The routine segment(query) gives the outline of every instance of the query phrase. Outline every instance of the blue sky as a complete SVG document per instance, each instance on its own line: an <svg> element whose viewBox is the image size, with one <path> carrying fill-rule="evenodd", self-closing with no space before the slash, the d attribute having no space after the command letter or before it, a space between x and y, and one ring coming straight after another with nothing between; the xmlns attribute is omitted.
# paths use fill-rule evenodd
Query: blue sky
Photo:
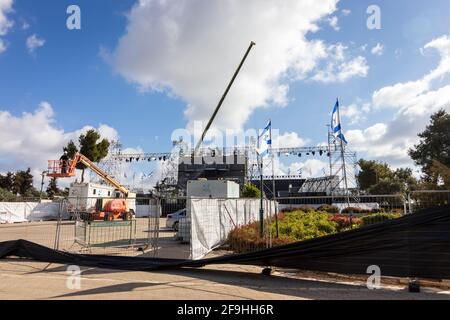
<svg viewBox="0 0 450 320"><path fill-rule="evenodd" d="M143 9L135 7L137 0L92 0L88 1L40 0L0 0L0 7L10 24L0 36L6 47L0 54L0 111L8 114L0 133L4 146L0 148L0 171L12 169L12 165L32 166L36 171L41 167L28 159L35 157L40 161L59 152L60 146L85 126L98 127L103 124L116 130L124 147L141 148L146 151L165 151L171 148L170 138L174 129L188 127L192 121L205 119L213 109L245 49L250 40L261 39L249 56L248 79L258 81L261 74L272 84L246 90L249 96L268 92L268 99L247 101L237 82L230 104L248 106L240 121L231 116L218 125L223 128L232 123L241 129L262 127L269 117L289 145L313 145L326 141L326 127L335 98L339 97L344 113L342 120L350 146L361 156L390 162L395 166L412 166L404 151L418 139L410 131L398 132L403 125L414 124L416 133L424 128L431 111L430 104L446 106L447 98L422 101L427 93L433 94L448 85L448 71L435 78L426 90L410 93L423 104L421 112L412 112L414 101L399 101L395 106L374 99L374 93L384 88L419 80L446 59L446 38L450 32L449 12L450 3L444 0L422 1L329 1L330 6L314 5L310 12L320 12L319 17L307 18L318 27L315 31L306 26L300 35L290 35L291 25L280 26L276 23L259 33L251 24L258 23L257 18L243 21L243 15L222 9L234 1L224 1L217 10L217 19L208 20L208 11L214 17L216 7L203 6L201 1L193 1L167 8L155 1L144 1ZM285 40L280 46L298 38L301 43L321 42L327 56L314 62L312 69L305 71L294 66L294 61L287 61L287 70L269 59L287 58L286 53L296 45L287 45L286 52L271 51L264 45L265 33L278 28ZM185 49L196 69L189 70L189 63L181 62L184 52L168 53L166 21L171 22L178 31L177 46ZM328 66L336 73L360 56L358 69L343 80L326 80L316 76ZM58 136L51 145L35 150L26 135L46 130ZM81 7L82 30L67 30L66 25L66 9L71 3ZM44 101L51 107L35 127L26 129L23 134L17 132L26 123L24 113L35 114ZM366 27L367 7L373 3L381 8L381 30L370 30ZM15 146L29 150L29 154L8 149L3 142L16 134L23 137ZM32 50L26 46L27 39L33 35L44 42ZM318 53L307 48L299 57L300 64ZM289 87L279 103L272 88ZM421 50L434 39L441 39L444 44ZM260 10L267 13L276 2L267 1ZM186 77L178 80L177 75L184 72L193 76L192 85ZM346 56L341 60L335 59L339 45ZM243 12L249 9L237 0L234 7ZM204 87L208 99L192 93ZM224 22L234 21L238 28L228 30ZM223 52L218 50L212 39L224 43ZM378 43L383 49L376 54L370 52ZM269 65L276 71L264 73L263 68ZM195 106L191 114L185 112L188 104ZM306 163L290 164L293 170ZM338 20L334 27L330 21L333 16ZM377 151L366 149L373 143ZM320 165L309 163L317 171ZM228 17L221 17L220 12L227 12ZM248 78L244 65L243 78ZM345 110L354 110L345 117ZM266 55L268 60L257 60ZM159 69L159 64L170 66ZM122 36L127 40L121 44ZM246 29L241 33L235 30Z"/></svg>

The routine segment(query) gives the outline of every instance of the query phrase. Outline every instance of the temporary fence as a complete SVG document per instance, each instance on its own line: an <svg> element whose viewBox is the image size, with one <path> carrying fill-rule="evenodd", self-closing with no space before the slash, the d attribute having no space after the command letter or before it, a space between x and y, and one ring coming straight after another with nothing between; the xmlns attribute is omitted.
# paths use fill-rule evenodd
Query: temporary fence
<svg viewBox="0 0 450 320"><path fill-rule="evenodd" d="M376 195L301 197L278 198L273 201L263 199L262 237L260 233L260 199L207 199L178 197L164 198L135 198L128 199L134 204L134 215L126 219L119 218L112 220L92 219L85 215L90 210L101 211L102 204L98 198L70 198L39 202L22 202L10 203L0 202L0 222L25 222L19 223L4 223L0 225L0 241L25 239L47 247L73 253L120 255L135 257L147 257L195 259L239 252L256 252L280 244L277 239L278 212L302 208L320 208L326 211L331 206L336 207L338 211L355 216L376 212L408 214L426 208L450 204L450 191L416 191L406 195ZM250 232L256 232L247 242L231 241L229 236L231 231L238 235L243 226L254 224L255 228L249 228ZM186 209L184 215L167 218L170 214L179 213ZM103 204L109 199L103 198Z"/></svg>
<svg viewBox="0 0 450 320"><path fill-rule="evenodd" d="M407 198L401 194L395 195L376 195L328 196L291 197L283 198L276 198L281 211L288 209L314 208L312 209L325 208L328 206L332 206L338 209L340 213L355 214L365 214L371 212L401 213L406 215L408 206L407 203Z"/></svg>
<svg viewBox="0 0 450 320"><path fill-rule="evenodd" d="M254 252L196 260L180 259L138 258L119 256L91 255L81 255L57 251L23 240L9 241L0 243L0 258L15 256L51 263L76 264L82 266L142 271L188 267L200 267L211 264L228 264L270 266L284 268L350 274L367 274L368 270L378 270L379 275L387 276L440 279L450 279L450 256L449 252L450 236L450 205L425 209L420 209L418 213L405 215L400 218L347 231Z"/></svg>
<svg viewBox="0 0 450 320"><path fill-rule="evenodd" d="M35 221L56 219L59 214L59 204L49 201L42 202L24 201L22 202L0 202L0 223L13 223L31 221Z"/></svg>
<svg viewBox="0 0 450 320"><path fill-rule="evenodd" d="M407 198L407 202L408 212L414 212L421 209L425 209L430 207L443 206L450 204L450 190L417 190L419 191L414 191L408 194Z"/></svg>
<svg viewBox="0 0 450 320"><path fill-rule="evenodd" d="M190 231L190 235L191 259L199 259L203 257L214 249L226 243L230 232L235 229L248 224L260 221L260 214L263 214L263 222L267 225L274 216L276 211L276 202L263 199L262 206L262 212L260 212L261 207L261 203L259 199L246 199L242 198L236 199L210 199L190 198L187 203L187 211L188 221L185 225ZM272 235L271 228L263 228L263 240L266 244L266 247L270 247ZM255 245L254 250L261 248Z"/></svg>

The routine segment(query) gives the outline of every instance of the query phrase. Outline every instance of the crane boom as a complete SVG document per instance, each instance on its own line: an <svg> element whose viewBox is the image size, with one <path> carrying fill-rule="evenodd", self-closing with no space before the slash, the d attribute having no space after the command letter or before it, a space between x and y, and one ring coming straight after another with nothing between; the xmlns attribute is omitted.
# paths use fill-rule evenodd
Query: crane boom
<svg viewBox="0 0 450 320"><path fill-rule="evenodd" d="M203 132L199 141L198 141L194 151L194 153L197 153L208 131L218 112L230 89L239 72L247 57L250 51L255 44L252 40L239 65L238 66L229 83L218 104L215 109L206 126Z"/></svg>
<svg viewBox="0 0 450 320"><path fill-rule="evenodd" d="M101 169L95 164L85 156L80 153L77 153L74 159L75 166L77 162L79 162L83 164L90 169L99 176L105 181L113 186L121 192L126 196L131 192L116 180Z"/></svg>

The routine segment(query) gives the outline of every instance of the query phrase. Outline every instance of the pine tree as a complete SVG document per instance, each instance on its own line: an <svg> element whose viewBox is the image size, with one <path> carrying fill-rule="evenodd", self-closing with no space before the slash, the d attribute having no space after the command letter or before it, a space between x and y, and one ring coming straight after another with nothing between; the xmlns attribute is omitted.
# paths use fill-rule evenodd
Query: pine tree
<svg viewBox="0 0 450 320"><path fill-rule="evenodd" d="M90 160L94 162L98 162L102 159L106 157L108 154L110 143L107 139L100 140L101 136L96 130L92 129L86 132L85 134L81 134L79 138L79 144L80 148L79 152L85 156ZM64 149L68 154L69 158L73 158L78 151L78 149L72 139ZM78 163L76 168L82 170L81 182L84 182L84 174L86 167L83 163Z"/></svg>

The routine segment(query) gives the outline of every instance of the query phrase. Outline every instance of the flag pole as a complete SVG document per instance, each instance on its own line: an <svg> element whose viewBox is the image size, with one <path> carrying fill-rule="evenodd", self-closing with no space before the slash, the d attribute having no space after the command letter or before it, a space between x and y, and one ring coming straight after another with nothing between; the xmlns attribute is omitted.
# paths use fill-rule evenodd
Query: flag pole
<svg viewBox="0 0 450 320"><path fill-rule="evenodd" d="M262 239L263 237L264 227L263 223L264 217L263 196L264 191L263 184L263 159L262 155L258 154L259 159L260 163L260 218L260 238Z"/></svg>
<svg viewBox="0 0 450 320"><path fill-rule="evenodd" d="M342 137L339 137L341 153L343 174L344 184L344 190L345 194L347 197L347 205L350 206L348 190L347 176L346 171L345 153L344 148L343 141ZM340 134L343 135L342 132L342 128L340 116L340 109L339 105L338 98L336 99L337 107L337 114L338 122L340 126Z"/></svg>
<svg viewBox="0 0 450 320"><path fill-rule="evenodd" d="M275 204L276 198L276 189L274 175L274 156L272 148L273 143L272 138L272 126L271 119L269 119L270 127L269 133L269 137L271 142L270 146L270 150L272 166L272 190L273 198L272 198ZM278 230L278 218L276 208L275 209L274 213L275 219L276 234L276 238L277 240L279 235Z"/></svg>

